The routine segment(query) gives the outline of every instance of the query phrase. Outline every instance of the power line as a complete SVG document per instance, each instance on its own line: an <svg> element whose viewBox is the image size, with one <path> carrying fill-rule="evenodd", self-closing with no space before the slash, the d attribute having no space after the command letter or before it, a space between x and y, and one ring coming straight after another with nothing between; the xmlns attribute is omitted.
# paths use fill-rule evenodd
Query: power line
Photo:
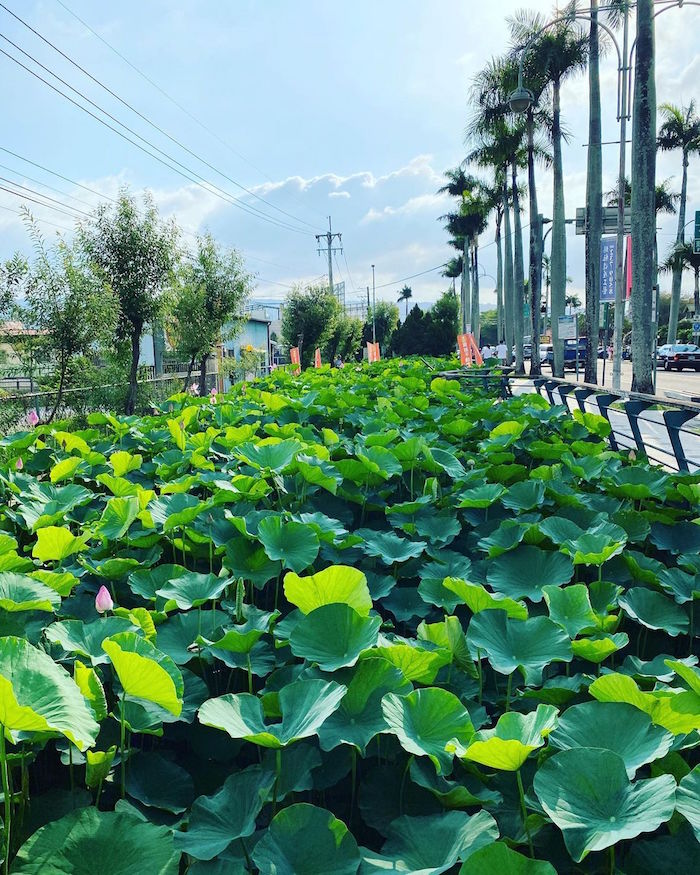
<svg viewBox="0 0 700 875"><path fill-rule="evenodd" d="M432 268L387 283L376 285L375 288L378 289L396 285L407 280L415 278L435 271L446 266L446 262Z"/></svg>
<svg viewBox="0 0 700 875"><path fill-rule="evenodd" d="M50 225L59 229L70 233L72 229L66 227L50 221L42 218L34 217L37 222L42 224L46 224ZM22 219L22 213L15 210L5 205L0 204L0 208L6 211L11 213L17 217Z"/></svg>
<svg viewBox="0 0 700 875"><path fill-rule="evenodd" d="M247 164L270 182L276 182L268 174L235 149L231 145L174 98L157 83L96 31L61 0L56 0L63 9L79 22L97 39L176 107L228 150ZM300 205L305 207L299 200L295 198ZM317 210L312 211L321 215Z"/></svg>
<svg viewBox="0 0 700 875"><path fill-rule="evenodd" d="M42 181L27 175L16 169L0 163L0 168L19 176L23 179L25 179L35 183L56 193L61 194L91 209L95 206L70 194L54 187Z"/></svg>
<svg viewBox="0 0 700 875"><path fill-rule="evenodd" d="M110 119L156 151L165 157L167 161L145 148L118 129L69 96L12 55L0 48L0 52L26 71L81 110L143 152L176 173L194 183L207 192L239 208L253 216L264 220L276 226L299 233L312 235L312 233L277 220L251 205L246 204L189 168L129 127L64 80L1 33L0 37L9 43L40 67Z"/></svg>
<svg viewBox="0 0 700 875"><path fill-rule="evenodd" d="M63 175L25 157L4 147L0 146L0 150L51 175L61 179L75 186L117 204L116 199L69 178Z"/></svg>
<svg viewBox="0 0 700 875"><path fill-rule="evenodd" d="M317 227L275 205L240 183L204 159L158 125L102 82L23 19L7 7L4 3L0 2L0 7L22 24L26 28L96 84L157 131L188 154L243 191L282 214L313 229Z"/></svg>
<svg viewBox="0 0 700 875"><path fill-rule="evenodd" d="M77 218L74 214L62 209L55 207L53 207L41 201L29 196L5 187L5 186L0 185L0 190L4 191L17 197L32 202L41 206L63 214L74 220ZM46 197L39 193L33 192L40 197Z"/></svg>

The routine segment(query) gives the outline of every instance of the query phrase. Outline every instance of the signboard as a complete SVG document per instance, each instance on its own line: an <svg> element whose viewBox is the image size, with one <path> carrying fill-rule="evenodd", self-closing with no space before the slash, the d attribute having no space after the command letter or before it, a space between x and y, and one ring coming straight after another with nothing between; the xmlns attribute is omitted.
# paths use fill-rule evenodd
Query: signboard
<svg viewBox="0 0 700 875"><path fill-rule="evenodd" d="M300 361L300 352L299 347L291 347L290 350L290 357L292 364L296 366L292 371L297 375L301 372Z"/></svg>
<svg viewBox="0 0 700 875"><path fill-rule="evenodd" d="M694 253L700 253L700 210L695 211L694 236Z"/></svg>
<svg viewBox="0 0 700 875"><path fill-rule="evenodd" d="M692 330L694 335L699 335L700 333L700 322L696 321L692 323Z"/></svg>
<svg viewBox="0 0 700 875"><path fill-rule="evenodd" d="M616 237L608 237L601 240L600 264L600 303L615 302L616 284L616 270L617 242Z"/></svg>
<svg viewBox="0 0 700 875"><path fill-rule="evenodd" d="M460 358L460 365L465 366L471 364L471 350L468 341L469 333L457 335L457 341Z"/></svg>
<svg viewBox="0 0 700 875"><path fill-rule="evenodd" d="M558 316L558 338L561 340L575 340L577 336L577 332L576 317L573 315Z"/></svg>
<svg viewBox="0 0 700 875"><path fill-rule="evenodd" d="M314 356L314 364L315 368L319 368L322 366L321 357L321 353L319 348L316 348Z"/></svg>
<svg viewBox="0 0 700 875"><path fill-rule="evenodd" d="M617 233L618 217L618 210L616 206L614 207L603 207L603 220L602 235L608 235ZM576 208L575 233L583 236L586 232L586 220L587 212L586 208ZM631 233L631 207L625 207L624 214L623 233Z"/></svg>

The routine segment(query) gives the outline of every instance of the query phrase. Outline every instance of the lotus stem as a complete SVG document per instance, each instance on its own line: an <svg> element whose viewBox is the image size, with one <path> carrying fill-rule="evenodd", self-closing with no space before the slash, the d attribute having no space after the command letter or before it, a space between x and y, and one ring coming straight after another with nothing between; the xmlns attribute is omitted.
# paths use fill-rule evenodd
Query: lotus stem
<svg viewBox="0 0 700 875"><path fill-rule="evenodd" d="M73 759L72 748L72 744L69 740L69 746L68 750L69 758L69 775L71 796L73 799L75 790L74 777Z"/></svg>
<svg viewBox="0 0 700 875"><path fill-rule="evenodd" d="M125 742L126 729L125 724L125 692L122 693L120 716L120 754L121 794L121 798L125 798L126 763Z"/></svg>
<svg viewBox="0 0 700 875"><path fill-rule="evenodd" d="M509 674L507 679L506 696L506 705L505 710L507 713L510 709L511 694L512 678L512 674L513 673Z"/></svg>
<svg viewBox="0 0 700 875"><path fill-rule="evenodd" d="M281 748L277 748L275 752L275 780L273 788L272 815L274 817L277 810L277 795L281 772Z"/></svg>
<svg viewBox="0 0 700 875"><path fill-rule="evenodd" d="M482 703L483 693L483 669L481 661L480 653L480 649L477 649L477 667L479 688L478 697L478 703L480 707Z"/></svg>
<svg viewBox="0 0 700 875"><path fill-rule="evenodd" d="M527 821L527 810L525 801L525 797L520 770L519 768L516 772L516 777L523 821L524 828L527 835L530 857L534 859L534 848L531 835Z"/></svg>
<svg viewBox="0 0 700 875"><path fill-rule="evenodd" d="M404 794L406 779L412 763L414 759L414 755L411 755L408 760L405 767L402 777L400 788L399 810L399 814L403 816L403 811L404 807L403 803L404 799Z"/></svg>
<svg viewBox="0 0 700 875"><path fill-rule="evenodd" d="M693 655L694 627L694 599L691 599L690 603L689 616L690 614L689 623L689 655Z"/></svg>
<svg viewBox="0 0 700 875"><path fill-rule="evenodd" d="M356 793L357 760L357 749L353 744L351 747L351 794L349 820L349 826L352 826L355 805Z"/></svg>
<svg viewBox="0 0 700 875"><path fill-rule="evenodd" d="M615 861L615 846L611 845L609 848L610 867L609 869L610 875L614 875L615 871L616 862Z"/></svg>
<svg viewBox="0 0 700 875"><path fill-rule="evenodd" d="M253 689L252 668L251 663L250 652L246 653L247 665L248 689L249 694L253 694Z"/></svg>
<svg viewBox="0 0 700 875"><path fill-rule="evenodd" d="M2 771L2 782L4 798L4 813L5 817L4 830L4 842L5 848L4 871L5 875L9 874L9 864L11 840L12 815L8 768L5 743L5 730L4 726L0 725L0 767Z"/></svg>
<svg viewBox="0 0 700 875"><path fill-rule="evenodd" d="M248 871L252 871L252 864L243 838L239 839L241 845L246 862L246 866Z"/></svg>

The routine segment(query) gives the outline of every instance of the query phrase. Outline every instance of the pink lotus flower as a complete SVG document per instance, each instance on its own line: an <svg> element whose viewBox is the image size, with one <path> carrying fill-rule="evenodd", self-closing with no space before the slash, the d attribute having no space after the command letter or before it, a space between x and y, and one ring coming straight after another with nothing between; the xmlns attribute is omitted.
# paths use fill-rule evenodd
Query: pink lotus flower
<svg viewBox="0 0 700 875"><path fill-rule="evenodd" d="M633 450L630 450L629 455L629 460L631 461L635 461L637 457L636 454L637 453Z"/></svg>
<svg viewBox="0 0 700 875"><path fill-rule="evenodd" d="M193 383L189 388L189 393L193 395L197 395L199 394L199 390L198 385L197 383Z"/></svg>
<svg viewBox="0 0 700 875"><path fill-rule="evenodd" d="M100 588L95 599L95 607L98 613L102 614L113 609L114 603L107 588L103 584Z"/></svg>
<svg viewBox="0 0 700 875"><path fill-rule="evenodd" d="M31 410L28 414L27 419L29 426L33 428L37 425L39 421L39 417L35 410Z"/></svg>
<svg viewBox="0 0 700 875"><path fill-rule="evenodd" d="M21 471L23 468L23 461L21 457L16 460L15 466L16 470Z"/></svg>
<svg viewBox="0 0 700 875"><path fill-rule="evenodd" d="M212 388L209 394L210 395L210 399L212 404L216 404L217 402L217 390L214 386L214 388Z"/></svg>

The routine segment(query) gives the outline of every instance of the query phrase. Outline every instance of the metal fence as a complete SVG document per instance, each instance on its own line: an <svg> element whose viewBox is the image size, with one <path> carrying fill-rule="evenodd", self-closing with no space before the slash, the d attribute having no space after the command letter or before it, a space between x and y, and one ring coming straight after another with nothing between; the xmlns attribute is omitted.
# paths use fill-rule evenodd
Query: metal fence
<svg viewBox="0 0 700 875"><path fill-rule="evenodd" d="M632 450L644 454L651 462L675 470L694 473L700 471L700 404L689 402L670 403L653 396L622 391L614 392L591 384L572 383L560 378L537 377L524 380L511 380L514 391L519 392L528 384L553 405L562 405L571 413L575 408L603 416L611 426L610 445L613 450Z"/></svg>

